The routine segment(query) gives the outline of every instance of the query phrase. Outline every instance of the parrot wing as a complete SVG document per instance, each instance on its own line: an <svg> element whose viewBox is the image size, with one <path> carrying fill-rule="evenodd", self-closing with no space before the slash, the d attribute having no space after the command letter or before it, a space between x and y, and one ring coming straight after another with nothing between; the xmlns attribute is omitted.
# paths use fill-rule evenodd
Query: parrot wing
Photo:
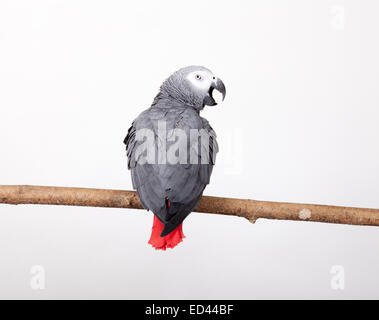
<svg viewBox="0 0 379 320"><path fill-rule="evenodd" d="M165 226L161 236L165 236L178 227L185 218L194 210L202 195L204 189L209 182L218 149L215 133L207 121L199 116L194 110L186 108L170 109L160 109L150 108L143 112L132 124L125 139L128 161L128 167L131 171L133 188L137 190L143 207L152 211ZM164 119L168 133L171 129L180 128L185 132L187 137L187 152L188 160L186 164L169 164L147 163L141 165L138 161L140 155L136 152L142 141L135 139L138 129L146 128L153 131L155 141L154 146L157 155L159 142L157 122ZM202 130L202 136L197 139L190 139L190 129ZM192 151L197 157L197 163L190 163L189 156ZM170 146L167 141L167 150Z"/></svg>

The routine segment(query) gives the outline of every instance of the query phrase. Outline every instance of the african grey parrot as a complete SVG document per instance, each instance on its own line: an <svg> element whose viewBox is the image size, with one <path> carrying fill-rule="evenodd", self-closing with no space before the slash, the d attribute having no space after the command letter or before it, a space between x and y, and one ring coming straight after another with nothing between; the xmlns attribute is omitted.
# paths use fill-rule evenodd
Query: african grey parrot
<svg viewBox="0 0 379 320"><path fill-rule="evenodd" d="M182 230L182 222L195 208L199 201L206 186L209 182L218 149L215 133L206 119L202 118L199 114L205 105L213 106L217 104L212 95L214 88L222 93L224 99L226 92L224 83L205 67L197 66L190 66L178 70L164 81L150 108L142 112L133 122L124 141L126 145L128 161L128 167L131 171L132 183L138 194L144 208L150 210L154 213L154 220L151 237L149 243L157 249L174 248L184 237Z"/></svg>

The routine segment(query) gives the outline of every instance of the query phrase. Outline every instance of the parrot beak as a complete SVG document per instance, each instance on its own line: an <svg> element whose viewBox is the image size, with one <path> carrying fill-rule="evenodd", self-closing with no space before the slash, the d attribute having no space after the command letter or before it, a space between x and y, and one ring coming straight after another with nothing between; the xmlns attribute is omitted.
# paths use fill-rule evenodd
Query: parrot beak
<svg viewBox="0 0 379 320"><path fill-rule="evenodd" d="M221 79L216 78L214 89L218 90L222 95L222 101L224 101L226 94L226 89L224 84Z"/></svg>
<svg viewBox="0 0 379 320"><path fill-rule="evenodd" d="M205 104L209 106L213 106L218 105L213 97L213 92L215 89L221 93L222 95L222 102L225 98L226 93L226 89L224 84L221 79L216 78L211 84L208 93L208 95L205 100Z"/></svg>

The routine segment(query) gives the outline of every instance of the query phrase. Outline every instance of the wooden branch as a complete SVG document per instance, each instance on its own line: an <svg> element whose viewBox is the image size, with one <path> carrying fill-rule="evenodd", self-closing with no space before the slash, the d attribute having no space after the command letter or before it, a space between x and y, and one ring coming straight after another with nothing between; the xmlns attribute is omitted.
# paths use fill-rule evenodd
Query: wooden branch
<svg viewBox="0 0 379 320"><path fill-rule="evenodd" d="M323 222L345 224L379 226L379 209L370 209L346 207L319 205L262 201L203 196L195 211L198 212L231 215L247 218L250 222L254 222L259 218ZM32 186L21 185L17 186L0 186L0 203L7 204L25 204L58 205L120 208L143 209L136 192L132 191L79 188Z"/></svg>

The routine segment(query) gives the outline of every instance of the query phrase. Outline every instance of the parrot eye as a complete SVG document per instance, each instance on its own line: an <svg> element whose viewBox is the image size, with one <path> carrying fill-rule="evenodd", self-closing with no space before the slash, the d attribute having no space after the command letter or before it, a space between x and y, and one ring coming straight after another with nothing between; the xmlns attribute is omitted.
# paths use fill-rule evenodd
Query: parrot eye
<svg viewBox="0 0 379 320"><path fill-rule="evenodd" d="M197 80L201 80L201 76L198 74L197 73L196 78Z"/></svg>

